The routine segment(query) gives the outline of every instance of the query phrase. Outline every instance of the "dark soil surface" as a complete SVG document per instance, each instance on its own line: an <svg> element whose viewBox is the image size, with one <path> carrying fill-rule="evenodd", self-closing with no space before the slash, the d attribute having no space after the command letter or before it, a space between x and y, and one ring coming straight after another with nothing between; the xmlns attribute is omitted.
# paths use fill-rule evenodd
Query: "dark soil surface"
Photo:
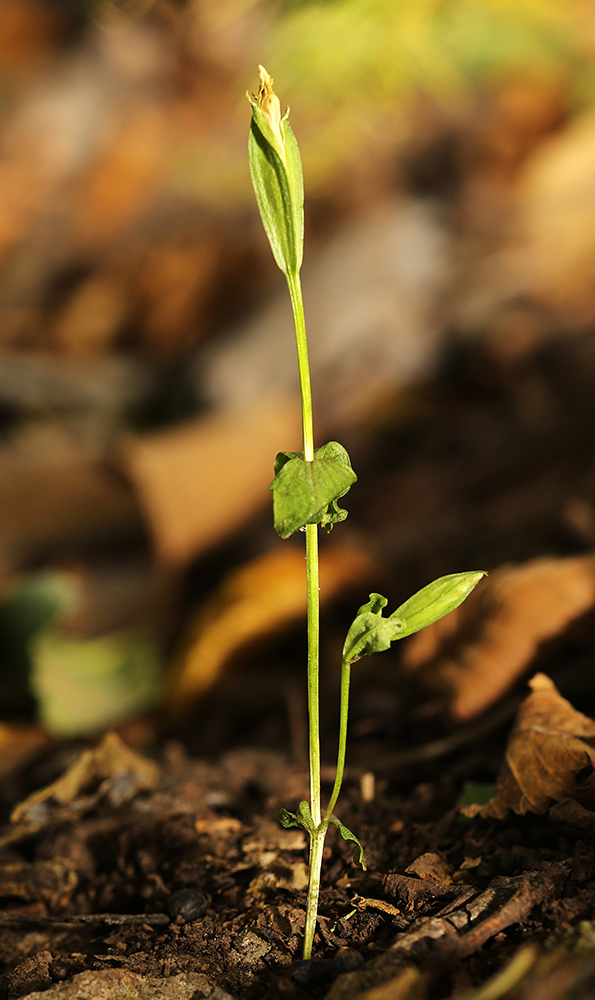
<svg viewBox="0 0 595 1000"><path fill-rule="evenodd" d="M296 632L223 678L175 739L170 727L146 752L160 767L157 785L144 791L129 772L112 773L63 803L51 798L30 805L15 823L8 822L9 811L33 790L56 780L81 752L81 745L54 745L11 775L2 792L6 823L1 832L0 997L142 998L263 1000L440 998L468 996L535 998L590 997L595 989L593 951L595 900L595 814L565 801L543 816L510 817L502 822L462 819L457 806L466 783L494 783L519 692L464 728L453 728L435 703L402 681L394 653L364 661L354 677L348 771L337 813L365 846L369 869L363 874L352 864L350 846L329 832L314 958L301 962L308 850L302 831L281 829L276 819L281 805L293 810L308 793L300 731L292 732L287 720L301 712L302 639ZM442 572L589 550L595 539L568 514L570 500L595 501L593 450L595 353L592 338L576 339L504 372L475 350L457 359L447 377L426 389L408 425L385 426L352 457L366 488L351 505L349 526L382 551L386 590L399 599ZM592 714L595 691L592 668L593 639L588 629L543 652L550 675L579 709ZM334 752L338 675L323 681L323 760L331 765ZM349 612L339 604L326 614L329 649L349 622ZM485 994L472 991L504 969L508 978ZM327 796L333 776L330 765L324 773Z"/></svg>

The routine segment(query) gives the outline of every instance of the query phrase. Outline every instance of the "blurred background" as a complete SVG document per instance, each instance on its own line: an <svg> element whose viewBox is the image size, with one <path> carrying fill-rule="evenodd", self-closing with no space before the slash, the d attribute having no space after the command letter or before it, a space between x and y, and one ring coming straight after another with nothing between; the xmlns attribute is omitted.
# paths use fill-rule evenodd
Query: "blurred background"
<svg viewBox="0 0 595 1000"><path fill-rule="evenodd" d="M275 452L300 448L300 420L290 306L258 217L247 166L248 103L244 92L256 89L259 62L270 72L301 147L306 187L306 247L303 273L319 445L335 437L347 447L360 480L346 500L351 517L323 542L324 657L334 695L344 631L370 590L385 590L392 609L437 574L590 551L595 543L595 8L592 0L158 0L0 0L0 750L12 765L51 737L86 737L118 725L140 743L163 733L184 732L193 750L212 754L232 742L289 747L298 761L305 754L303 676L304 561L300 538L282 542L273 533L269 488ZM400 720L394 653L365 667L353 714L354 736L388 739Z"/></svg>

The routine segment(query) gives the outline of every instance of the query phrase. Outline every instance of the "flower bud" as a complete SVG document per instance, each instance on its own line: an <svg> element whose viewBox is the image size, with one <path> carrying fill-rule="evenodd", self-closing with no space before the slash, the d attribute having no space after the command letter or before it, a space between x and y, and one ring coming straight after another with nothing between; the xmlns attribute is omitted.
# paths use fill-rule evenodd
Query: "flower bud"
<svg viewBox="0 0 595 1000"><path fill-rule="evenodd" d="M288 276L297 277L301 266L303 253L303 182L301 162L298 146L288 121L288 112L281 116L280 102L273 90L273 81L263 66L259 66L260 82L258 93L247 95L252 107L252 120L249 139L249 163L251 176L262 221L278 266Z"/></svg>

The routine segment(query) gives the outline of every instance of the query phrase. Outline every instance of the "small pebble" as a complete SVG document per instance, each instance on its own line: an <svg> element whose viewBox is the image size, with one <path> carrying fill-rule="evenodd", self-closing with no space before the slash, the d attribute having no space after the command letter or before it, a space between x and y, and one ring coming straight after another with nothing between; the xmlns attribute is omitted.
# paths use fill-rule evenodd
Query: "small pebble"
<svg viewBox="0 0 595 1000"><path fill-rule="evenodd" d="M207 896L199 890L193 889L185 888L176 891L166 898L165 904L168 912L174 923L179 924L184 924L201 918L207 911L209 904L209 900Z"/></svg>
<svg viewBox="0 0 595 1000"><path fill-rule="evenodd" d="M326 982L334 977L337 973L337 969L335 963L328 959L309 959L297 963L292 970L292 975L295 981L303 986L313 986Z"/></svg>
<svg viewBox="0 0 595 1000"><path fill-rule="evenodd" d="M519 861L517 856L509 850L502 848L496 853L496 859L498 868L501 873L506 876L512 876L518 867Z"/></svg>
<svg viewBox="0 0 595 1000"><path fill-rule="evenodd" d="M347 947L342 947L335 954L333 962L337 973L341 973L353 971L358 968L363 964L364 960L363 956L355 949Z"/></svg>

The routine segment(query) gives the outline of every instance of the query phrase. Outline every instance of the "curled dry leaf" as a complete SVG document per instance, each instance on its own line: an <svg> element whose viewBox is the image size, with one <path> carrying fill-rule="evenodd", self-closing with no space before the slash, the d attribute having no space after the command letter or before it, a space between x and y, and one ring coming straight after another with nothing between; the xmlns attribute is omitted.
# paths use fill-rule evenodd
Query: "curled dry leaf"
<svg viewBox="0 0 595 1000"><path fill-rule="evenodd" d="M498 781L496 795L485 806L464 806L463 813L468 816L477 815L499 819L504 817L511 809L518 814L530 812L542 814L555 802L570 798L592 807L595 803L595 750L589 743L595 741L595 721L576 711L569 702L560 695L552 681L545 674L537 673L530 682L531 693L520 706L507 748L505 760Z"/></svg>
<svg viewBox="0 0 595 1000"><path fill-rule="evenodd" d="M155 790L159 782L160 772L156 764L126 745L116 732L108 732L95 748L84 750L61 776L49 785L34 792L16 807L11 814L11 823L29 822L42 826L51 819L54 810L81 800L81 796L89 796L89 801L93 801L91 790L105 796L112 806L119 806L133 798L138 792Z"/></svg>
<svg viewBox="0 0 595 1000"><path fill-rule="evenodd" d="M404 667L430 689L438 692L446 698L451 715L458 720L469 720L489 707L529 668L543 642L563 633L568 626L595 606L595 556L589 555L563 559L539 558L518 566L503 566L480 583L466 601L451 614L406 640L403 656Z"/></svg>

